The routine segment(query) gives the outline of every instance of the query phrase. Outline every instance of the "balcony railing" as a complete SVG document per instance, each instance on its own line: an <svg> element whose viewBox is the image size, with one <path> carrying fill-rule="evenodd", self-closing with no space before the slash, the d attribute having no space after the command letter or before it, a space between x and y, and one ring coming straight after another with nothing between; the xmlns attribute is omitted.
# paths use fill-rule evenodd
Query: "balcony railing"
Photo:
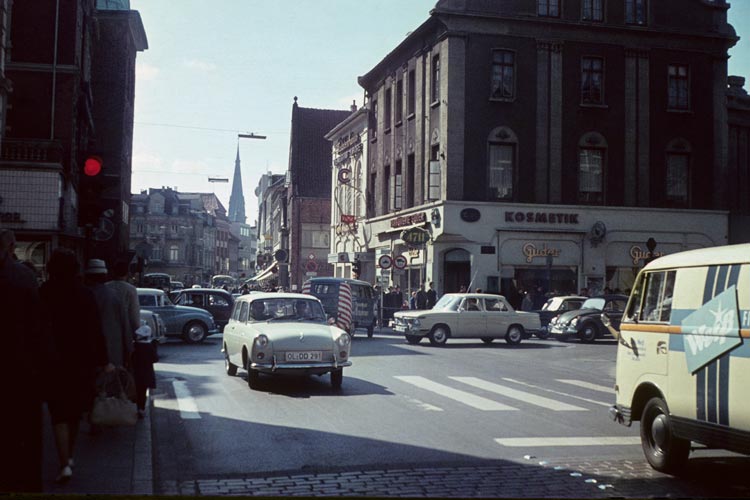
<svg viewBox="0 0 750 500"><path fill-rule="evenodd" d="M7 162L60 163L61 163L63 150L61 143L57 141L30 139L13 139L5 138L2 142L2 147L0 150L0 161Z"/></svg>

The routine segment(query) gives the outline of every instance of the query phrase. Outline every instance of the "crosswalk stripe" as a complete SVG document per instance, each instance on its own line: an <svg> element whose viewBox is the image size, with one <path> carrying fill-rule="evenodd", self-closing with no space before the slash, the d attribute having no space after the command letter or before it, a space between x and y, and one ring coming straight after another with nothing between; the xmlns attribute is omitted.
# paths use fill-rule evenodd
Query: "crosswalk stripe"
<svg viewBox="0 0 750 500"><path fill-rule="evenodd" d="M178 402L181 418L186 419L202 419L198 410L197 405L190 392L185 381L175 380L173 382L173 386L176 398Z"/></svg>
<svg viewBox="0 0 750 500"><path fill-rule="evenodd" d="M534 388L534 389L551 393L584 401L594 404L602 406L608 407L612 406L612 403L609 403L595 400L584 397L566 393L565 392L557 391L551 389L520 381L515 379L509 378L503 378L503 380L528 387Z"/></svg>
<svg viewBox="0 0 750 500"><path fill-rule="evenodd" d="M583 381L579 380L569 379L555 379L559 382L565 383L571 385L602 392L613 395L614 391L613 387L604 386Z"/></svg>
<svg viewBox="0 0 750 500"><path fill-rule="evenodd" d="M440 395L454 400L480 410L487 411L501 411L518 410L518 409L498 402L440 384L431 381L423 377L417 376L395 376L395 378Z"/></svg>
<svg viewBox="0 0 750 500"><path fill-rule="evenodd" d="M480 389L498 394L534 405L549 409L556 411L587 411L587 409L548 398L489 382L473 377L448 377L454 380L467 384Z"/></svg>
<svg viewBox="0 0 750 500"><path fill-rule="evenodd" d="M500 445L510 447L543 447L590 446L617 445L641 445L640 437L627 436L629 437L549 437L527 438L496 438L495 441Z"/></svg>

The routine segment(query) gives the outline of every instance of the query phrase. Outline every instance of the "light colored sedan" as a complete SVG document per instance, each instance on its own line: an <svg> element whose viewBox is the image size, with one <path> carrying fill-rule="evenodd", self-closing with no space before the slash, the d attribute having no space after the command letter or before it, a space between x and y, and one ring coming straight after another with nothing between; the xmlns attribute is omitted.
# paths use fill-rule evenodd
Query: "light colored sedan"
<svg viewBox="0 0 750 500"><path fill-rule="evenodd" d="M427 337L432 345L444 345L449 338L479 338L484 342L489 344L495 339L504 338L508 344L516 345L541 327L538 313L515 311L503 296L492 294L464 293L444 294L431 310L397 311L394 316L394 331L402 333L410 344L418 344L423 337Z"/></svg>
<svg viewBox="0 0 750 500"><path fill-rule="evenodd" d="M248 386L254 389L258 388L261 373L285 375L323 375L330 372L332 386L336 389L341 387L343 379L343 368L351 366L350 355L351 339L348 333L328 322L320 300L311 295L292 293L257 293L239 296L236 300L232 314L224 330L222 349L227 375L235 376L240 366L248 372Z"/></svg>

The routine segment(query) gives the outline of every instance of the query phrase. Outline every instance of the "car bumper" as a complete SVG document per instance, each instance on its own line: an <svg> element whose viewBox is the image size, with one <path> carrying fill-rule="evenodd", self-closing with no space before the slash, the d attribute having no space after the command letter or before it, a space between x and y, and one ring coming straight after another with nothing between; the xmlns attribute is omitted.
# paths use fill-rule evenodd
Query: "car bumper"
<svg viewBox="0 0 750 500"><path fill-rule="evenodd" d="M428 330L424 329L420 329L420 327L415 327L408 325L398 324L393 326L393 331L395 332L406 335L423 336L427 334Z"/></svg>
<svg viewBox="0 0 750 500"><path fill-rule="evenodd" d="M620 405L615 404L609 408L609 414L612 419L616 422L626 426L630 427L632 423L632 413L631 408Z"/></svg>
<svg viewBox="0 0 750 500"><path fill-rule="evenodd" d="M347 361L331 363L276 363L275 357L272 363L251 363L251 368L262 373L283 374L313 375L322 374L353 365L351 361Z"/></svg>
<svg viewBox="0 0 750 500"><path fill-rule="evenodd" d="M578 335L577 329L571 327L567 327L563 328L555 326L547 327L550 335L558 339L563 340Z"/></svg>

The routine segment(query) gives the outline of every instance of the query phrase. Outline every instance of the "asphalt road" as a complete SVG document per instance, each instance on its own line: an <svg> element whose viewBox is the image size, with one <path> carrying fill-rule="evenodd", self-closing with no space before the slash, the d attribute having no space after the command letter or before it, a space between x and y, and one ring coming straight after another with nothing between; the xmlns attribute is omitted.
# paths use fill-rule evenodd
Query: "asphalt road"
<svg viewBox="0 0 750 500"><path fill-rule="evenodd" d="M353 347L353 366L345 370L342 390L331 389L329 376L302 378L263 377L260 390L249 390L243 369L233 378L225 374L220 349L221 337L212 337L199 346L172 342L160 347L161 360L157 365L158 388L153 392L154 410L152 414L155 454L155 474L161 493L228 493L215 485L227 483L241 489L257 478L283 477L282 488L300 487L303 493L313 493L289 478L372 471L457 470L484 470L471 485L480 497L485 479L495 471L506 480L511 469L518 478L531 473L541 490L533 490L519 482L518 496L586 496L577 488L586 488L594 495L629 496L614 486L618 477L666 481L668 492L705 494L701 486L653 473L644 462L636 425L628 429L609 420L607 409L613 402L615 343L607 340L591 344L532 340L513 347L500 340L487 346L480 341L450 341L446 347L431 347L426 340L415 346L406 344L401 337L377 333L372 339L357 335ZM402 494L452 495L450 490L421 491L406 488ZM560 480L550 485L550 477L540 476L541 471L555 472ZM392 494L392 490L364 490L364 494ZM270 495L292 493L288 490L261 490ZM466 479L461 480L460 496L466 495ZM644 496L644 491L631 489L633 496ZM450 474L442 473L443 483Z"/></svg>

